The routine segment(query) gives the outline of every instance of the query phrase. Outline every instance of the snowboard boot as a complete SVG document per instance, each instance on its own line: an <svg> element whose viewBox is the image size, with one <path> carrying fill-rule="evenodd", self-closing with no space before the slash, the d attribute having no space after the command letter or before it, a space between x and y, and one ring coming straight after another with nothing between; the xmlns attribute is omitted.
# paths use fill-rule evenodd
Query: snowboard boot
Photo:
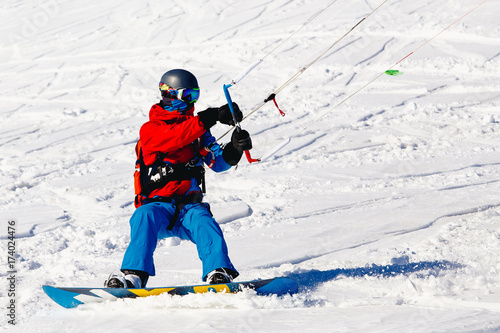
<svg viewBox="0 0 500 333"><path fill-rule="evenodd" d="M207 278L208 284L220 284L229 283L233 281L233 278L237 276L237 273L230 269L224 268L219 268L214 270L207 274Z"/></svg>
<svg viewBox="0 0 500 333"><path fill-rule="evenodd" d="M140 271L122 270L121 272L115 273L111 273L107 280L105 281L104 286L107 288L144 288L149 277L147 273Z"/></svg>

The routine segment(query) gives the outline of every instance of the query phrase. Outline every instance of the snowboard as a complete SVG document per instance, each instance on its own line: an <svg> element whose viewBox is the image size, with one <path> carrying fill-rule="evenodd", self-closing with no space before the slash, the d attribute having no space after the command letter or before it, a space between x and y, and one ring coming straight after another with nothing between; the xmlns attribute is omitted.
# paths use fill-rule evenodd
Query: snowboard
<svg viewBox="0 0 500 333"><path fill-rule="evenodd" d="M72 308L82 304L110 301L116 300L122 298L132 298L152 296L167 293L171 295L182 295L212 292L219 293L236 293L246 289L254 289L258 295L276 295L281 296L287 294L293 294L298 292L298 284L294 279L283 277L269 279L240 282L234 282L222 284L181 286L130 289L122 288L85 288L57 287L45 285L42 288L49 297L58 304L66 308Z"/></svg>

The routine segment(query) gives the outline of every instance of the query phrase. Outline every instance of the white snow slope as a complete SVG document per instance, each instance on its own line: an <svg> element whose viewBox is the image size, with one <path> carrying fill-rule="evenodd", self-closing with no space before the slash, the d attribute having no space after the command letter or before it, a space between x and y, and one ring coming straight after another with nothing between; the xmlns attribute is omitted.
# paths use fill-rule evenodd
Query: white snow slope
<svg viewBox="0 0 500 333"><path fill-rule="evenodd" d="M196 110L225 104L222 86L269 52L332 1L308 0L199 1L61 0L3 0L0 5L0 98L1 278L2 328L12 332L500 332L500 55L499 0L488 1L395 67L404 75L380 77L339 107L335 106L479 4L481 0L393 0L386 3L280 93L276 100L287 116L282 117L271 102L241 123L253 136L253 156L262 156L290 137L291 142L260 165L242 161L237 168L221 174L207 173L207 198L226 235L232 261L241 273L239 281L278 276L295 276L301 287L297 296L263 297L247 292L234 295L212 294L175 297L165 295L64 309L53 302L42 292L41 285L100 287L109 273L118 269L129 239L128 221L133 211L134 146L151 105L159 100L157 84L164 71L184 67L197 75L203 91ZM380 4L382 0L338 1L267 57L262 64L229 91L246 114ZM175 239L161 240L155 255L158 275L150 279L150 287L200 283L201 266L193 244ZM8 296L8 220L16 219L16 297ZM15 300L17 326L9 325L7 305ZM217 124L212 132L219 138L229 127ZM312 122L331 110L321 121Z"/></svg>

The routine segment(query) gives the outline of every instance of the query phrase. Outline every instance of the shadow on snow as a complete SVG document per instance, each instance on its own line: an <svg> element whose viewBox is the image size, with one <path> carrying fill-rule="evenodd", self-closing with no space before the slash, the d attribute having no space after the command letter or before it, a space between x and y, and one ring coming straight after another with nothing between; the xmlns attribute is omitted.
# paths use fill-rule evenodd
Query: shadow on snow
<svg viewBox="0 0 500 333"><path fill-rule="evenodd" d="M421 261L423 262L401 264L381 265L374 265L356 268L341 268L324 271L317 270L313 270L296 273L292 273L286 276L295 279L302 290L309 290L314 289L323 283L342 277L360 277L373 276L386 278L401 275L408 275L412 273L419 272L418 277L424 278L430 276L438 276L440 271L456 269L463 267L459 263L455 263L447 261Z"/></svg>

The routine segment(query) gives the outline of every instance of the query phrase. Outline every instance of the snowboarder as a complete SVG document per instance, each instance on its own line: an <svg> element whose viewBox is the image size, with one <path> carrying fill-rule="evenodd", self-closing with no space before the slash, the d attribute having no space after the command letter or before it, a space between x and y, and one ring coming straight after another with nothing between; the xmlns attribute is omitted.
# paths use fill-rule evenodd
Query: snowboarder
<svg viewBox="0 0 500 333"><path fill-rule="evenodd" d="M204 164L216 172L225 171L238 163L244 151L252 148L249 132L235 129L231 138L231 142L221 147L210 133L210 129L218 121L224 124L233 125L233 117L228 104L218 108L209 108L194 115L194 105L201 94L196 77L185 69L173 69L165 73L160 80L161 101L151 107L148 121L140 128L140 138L136 148L138 159L135 177L136 197L135 203L136 209L130 220L131 239L123 259L120 272L111 274L105 282L105 287L114 288L145 288L149 276L155 276L153 256L158 239L173 237L189 240L196 244L198 255L202 262L203 270L202 279L210 284L230 282L239 275L230 260L222 231L212 216L208 203L202 202L204 187ZM236 103L233 103L235 119L239 122L243 116Z"/></svg>

